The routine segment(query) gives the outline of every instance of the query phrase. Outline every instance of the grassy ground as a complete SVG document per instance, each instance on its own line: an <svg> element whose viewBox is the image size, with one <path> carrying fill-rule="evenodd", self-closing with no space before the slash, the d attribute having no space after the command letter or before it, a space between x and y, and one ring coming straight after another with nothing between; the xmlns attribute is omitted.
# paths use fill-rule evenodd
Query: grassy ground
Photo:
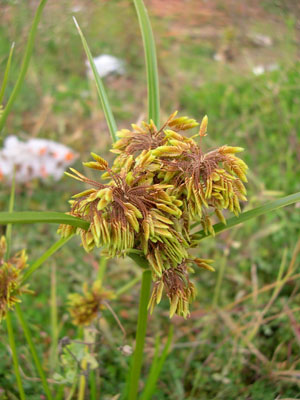
<svg viewBox="0 0 300 400"><path fill-rule="evenodd" d="M245 147L245 159L250 168L249 203L243 207L249 209L271 199L299 191L300 157L300 65L297 59L297 11L292 4L268 1L242 9L216 1L194 12L193 1L186 2L185 20L177 10L166 10L159 1L150 1L154 29L158 45L162 99L162 111L164 118L175 109L200 120L207 113L210 121L207 149L224 143ZM229 399L266 400L300 398L299 375L300 316L299 266L300 260L299 209L296 205L238 227L219 236L202 242L196 252L202 257L215 259L216 273L197 272L194 277L199 295L192 307L191 318L185 321L180 318L172 319L175 330L173 346L162 372L154 399ZM92 83L85 77L84 54L71 17L75 13L94 54L108 53L125 59L127 68L126 76L108 78L105 83L120 127L144 117L146 103L143 52L134 10L127 1L76 2L84 6L79 12L71 0L58 3L48 2L42 22L34 54L24 87L9 119L5 133L28 137L46 137L61 141L79 151L81 160L87 160L90 150L107 155L110 140ZM66 310L67 294L81 289L83 281L92 282L97 275L99 253L86 255L80 247L79 240L74 239L35 274L30 285L36 295L25 298L22 304L49 377L57 373L67 375L58 357L59 341L67 336L72 340L80 338ZM119 348L126 344L133 345L139 290L139 283L111 304L126 331L125 339L111 313L104 311L95 350L99 364L97 383L101 388L103 399L111 399L121 392L126 378L129 360ZM5 1L1 6L4 23L0 29L0 64L4 67L11 41L16 40L12 74L8 89L11 90L18 69L36 2L21 2ZM67 211L67 199L79 189L79 184L65 178L57 183L41 184L36 182L17 189L16 209ZM36 225L19 227L14 230L13 249L27 248L31 259L36 258L57 239L55 226ZM0 327L0 399L18 399L3 323ZM163 301L150 318L146 346L146 365L150 365L155 338L158 334L164 343L170 326L167 301ZM33 379L36 374L21 331L16 324L19 353L28 399L41 399L41 384ZM110 261L105 276L105 286L117 290L141 273L129 259ZM248 36L253 32L270 35L274 44L269 48L254 46ZM250 69L257 64L267 64L278 63L278 70L256 77ZM232 60L221 62L214 61L213 55L228 49L234 54ZM0 186L0 209L7 209L9 188ZM54 323L56 302L58 323Z"/></svg>

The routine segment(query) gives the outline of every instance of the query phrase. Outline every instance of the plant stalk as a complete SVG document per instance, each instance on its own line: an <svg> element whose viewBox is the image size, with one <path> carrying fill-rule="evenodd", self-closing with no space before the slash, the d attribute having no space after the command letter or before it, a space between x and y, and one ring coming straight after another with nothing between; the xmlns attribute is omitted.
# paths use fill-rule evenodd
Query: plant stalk
<svg viewBox="0 0 300 400"><path fill-rule="evenodd" d="M9 340L10 347L12 352L13 362L17 383L18 388L20 397L21 400L25 400L25 393L23 387L21 378L17 353L11 316L9 309L6 315L6 323ZM9 260L11 247L12 228L11 224L8 224L6 232L6 239L7 249L5 255L5 261ZM11 190L9 204L9 212L13 212L15 197L15 170L14 170Z"/></svg>
<svg viewBox="0 0 300 400"><path fill-rule="evenodd" d="M21 400L25 400L26 399L25 394L22 383L19 366L17 353L14 335L10 311L8 311L6 315L6 324L8 333L9 343L12 353L13 362L15 374L17 382L18 389L20 397Z"/></svg>
<svg viewBox="0 0 300 400"><path fill-rule="evenodd" d="M51 371L54 371L57 358L58 336L59 338L58 327L57 308L57 304L56 271L56 267L54 263L51 268L51 281L50 304L51 327L51 342L50 361L50 365Z"/></svg>
<svg viewBox="0 0 300 400"><path fill-rule="evenodd" d="M42 384L48 400L52 400L53 398L51 394L49 386L41 364L38 355L33 341L31 335L31 333L25 320L24 317L22 310L19 304L17 303L15 307L16 311L18 317L26 338L28 345L34 361L36 368L37 372L38 372L42 382Z"/></svg>
<svg viewBox="0 0 300 400"><path fill-rule="evenodd" d="M142 283L140 295L140 300L138 317L136 339L136 345L132 361L129 378L128 400L137 400L138 388L142 364L144 347L147 324L147 308L150 294L151 280L151 270L144 270L142 277Z"/></svg>
<svg viewBox="0 0 300 400"><path fill-rule="evenodd" d="M101 283L102 286L103 282L103 281L106 270L107 264L107 258L103 256L101 256L99 262L98 272L98 276L97 278Z"/></svg>

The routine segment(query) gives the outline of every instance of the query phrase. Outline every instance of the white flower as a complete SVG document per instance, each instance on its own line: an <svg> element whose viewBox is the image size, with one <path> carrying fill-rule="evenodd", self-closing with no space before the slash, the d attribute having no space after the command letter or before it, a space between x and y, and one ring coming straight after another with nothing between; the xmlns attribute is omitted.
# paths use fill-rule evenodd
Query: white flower
<svg viewBox="0 0 300 400"><path fill-rule="evenodd" d="M51 178L55 180L59 180L68 166L72 164L77 157L77 155L73 150L66 146L56 142L45 139L30 139L26 142L20 141L16 136L10 136L5 140L3 149L0 152L0 180L4 180L8 182L12 181L13 172L15 167L15 177L17 182L26 182L38 178L44 180Z"/></svg>
<svg viewBox="0 0 300 400"><path fill-rule="evenodd" d="M105 54L103 54L93 59L98 73L101 78L105 77L111 74L117 74L122 75L125 73L125 69L124 62L121 60L113 56ZM86 60L87 74L89 78L93 78L93 73L89 64L89 60Z"/></svg>
<svg viewBox="0 0 300 400"><path fill-rule="evenodd" d="M265 71L265 67L262 65L258 65L254 67L253 67L252 71L254 74L254 75L258 76L263 74Z"/></svg>

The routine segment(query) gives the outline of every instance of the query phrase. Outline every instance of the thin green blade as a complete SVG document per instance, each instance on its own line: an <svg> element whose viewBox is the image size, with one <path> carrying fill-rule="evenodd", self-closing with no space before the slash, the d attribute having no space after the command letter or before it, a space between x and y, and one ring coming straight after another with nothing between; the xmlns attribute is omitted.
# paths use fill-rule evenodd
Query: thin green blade
<svg viewBox="0 0 300 400"><path fill-rule="evenodd" d="M7 62L5 70L2 84L0 92L0 104L1 106L2 102L7 84L9 76L11 64L12 57L14 49L15 43L14 41L11 46Z"/></svg>
<svg viewBox="0 0 300 400"><path fill-rule="evenodd" d="M160 375L162 369L168 354L172 341L174 328L172 324L170 327L167 341L163 349L161 356L157 358L157 353L151 366L150 372L143 392L139 400L151 400L155 391L156 385Z"/></svg>
<svg viewBox="0 0 300 400"><path fill-rule="evenodd" d="M111 109L105 89L101 79L98 73L91 53L86 40L79 26L75 17L73 17L74 22L81 38L83 46L85 51L95 79L97 90L99 97L104 113L106 120L113 142L117 140L116 136L117 126Z"/></svg>
<svg viewBox="0 0 300 400"><path fill-rule="evenodd" d="M136 10L142 35L145 55L145 59L147 75L148 95L148 118L153 120L156 126L158 127L160 123L160 106L159 83L156 50L154 38L149 17L145 6L143 0L133 0Z"/></svg>
<svg viewBox="0 0 300 400"><path fill-rule="evenodd" d="M58 212L36 212L26 211L24 212L0 212L0 225L15 224L22 224L45 223L66 224L86 229L88 229L89 223L79 218L73 217L73 216Z"/></svg>
<svg viewBox="0 0 300 400"><path fill-rule="evenodd" d="M28 280L31 275L49 258L55 253L70 240L73 236L73 235L67 238L61 238L55 243L46 251L34 262L32 263L24 275L23 279L23 283Z"/></svg>
<svg viewBox="0 0 300 400"><path fill-rule="evenodd" d="M15 100L19 93L21 88L28 68L32 53L36 34L38 25L40 20L43 9L45 7L47 0L41 0L37 9L33 22L29 35L26 47L25 52L20 71L17 81L7 103L5 107L4 111L0 120L0 133L4 126Z"/></svg>

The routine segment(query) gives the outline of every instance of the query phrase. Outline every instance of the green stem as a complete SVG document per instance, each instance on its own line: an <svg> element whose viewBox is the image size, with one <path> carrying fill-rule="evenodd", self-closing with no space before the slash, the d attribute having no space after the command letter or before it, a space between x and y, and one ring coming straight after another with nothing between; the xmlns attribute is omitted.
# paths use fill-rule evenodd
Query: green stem
<svg viewBox="0 0 300 400"><path fill-rule="evenodd" d="M12 225L10 224L8 224L6 230L6 243L7 247L5 257L6 260L8 260L10 256L11 246L12 229ZM9 207L9 211L10 213L13 212L15 199L15 169L14 167L13 176L11 190L10 194Z"/></svg>
<svg viewBox="0 0 300 400"><path fill-rule="evenodd" d="M81 365L82 371L80 375L79 381L78 400L84 400L86 388L87 378L85 374L84 373L87 369L87 360L85 359L83 359ZM85 350L86 353L88 348L88 347L86 345Z"/></svg>
<svg viewBox="0 0 300 400"><path fill-rule="evenodd" d="M15 309L26 338L27 342L33 358L37 370L41 379L44 390L48 399L48 400L52 400L52 396L44 373L40 362L38 356L34 343L32 339L30 331L26 322L23 315L21 308L19 304L16 304Z"/></svg>
<svg viewBox="0 0 300 400"><path fill-rule="evenodd" d="M9 342L12 353L14 369L16 377L20 398L21 400L25 400L25 394L22 383L20 373L18 360L17 353L14 336L13 328L11 318L10 311L8 311L6 315L6 322L8 334Z"/></svg>
<svg viewBox="0 0 300 400"><path fill-rule="evenodd" d="M136 340L136 345L132 361L130 373L129 385L128 396L128 400L136 400L138 392L138 387L142 364L144 347L147 324L147 308L150 294L151 280L151 270L144 270L142 277L142 283L140 295L140 299L138 319L137 327Z"/></svg>
<svg viewBox="0 0 300 400"><path fill-rule="evenodd" d="M98 270L98 275L97 279L101 282L101 286L102 285L104 277L106 271L107 263L107 258L103 256L100 257L100 258Z"/></svg>
<svg viewBox="0 0 300 400"><path fill-rule="evenodd" d="M0 121L0 133L4 126L9 113L10 113L12 107L17 96L18 95L23 83L28 67L32 53L33 47L38 25L41 17L42 12L47 0L41 0L37 9L33 22L29 35L21 68L17 81L7 103Z"/></svg>
<svg viewBox="0 0 300 400"><path fill-rule="evenodd" d="M5 70L2 84L0 94L0 104L1 106L2 102L7 84L7 83L9 76L10 69L13 52L14 50L15 42L13 42L11 46L9 54L8 59Z"/></svg>
<svg viewBox="0 0 300 400"><path fill-rule="evenodd" d="M56 268L55 264L53 264L51 270L51 281L50 304L51 326L51 340L50 363L51 371L54 371L57 358L57 350L59 333L58 332L57 306L57 301L56 278Z"/></svg>
<svg viewBox="0 0 300 400"><path fill-rule="evenodd" d="M221 286L223 279L225 269L227 258L224 253L224 255L223 258L222 258L220 267L218 271L217 282L215 287L213 299L212 304L213 307L215 307L218 305L218 301L220 292Z"/></svg>
<svg viewBox="0 0 300 400"><path fill-rule="evenodd" d="M156 126L159 127L160 121L160 107L159 84L157 62L155 43L150 21L146 8L142 0L133 0L136 10L142 35L143 40L147 75L148 97L148 118L153 120Z"/></svg>
<svg viewBox="0 0 300 400"><path fill-rule="evenodd" d="M46 252L42 254L42 256L33 263L30 266L27 271L24 275L23 279L23 283L28 280L31 275L51 256L57 251L73 237L74 236L71 236L67 238L62 238L60 239L49 248Z"/></svg>
<svg viewBox="0 0 300 400"><path fill-rule="evenodd" d="M90 372L90 376L89 380L90 384L90 400L97 400L96 383L96 375L94 370L91 370Z"/></svg>
<svg viewBox="0 0 300 400"><path fill-rule="evenodd" d="M73 383L69 393L68 394L67 398L65 399L68 400L72 400L76 390L78 382L77 381L76 379ZM64 396L60 397L63 398L63 397Z"/></svg>
<svg viewBox="0 0 300 400"><path fill-rule="evenodd" d="M20 374L19 366L15 341L13 328L11 318L10 312L8 309L6 316L6 322L9 340L10 346L12 353L14 367L19 393L21 400L25 400L25 395ZM6 235L6 239L7 249L5 256L5 260L8 260L10 256L11 243L12 231L12 226L9 224L7 227ZM14 207L15 193L15 170L14 170L9 205L9 212L12 212Z"/></svg>
<svg viewBox="0 0 300 400"><path fill-rule="evenodd" d="M86 383L86 379L84 375L81 375L80 378L79 383L78 400L84 400L85 391Z"/></svg>

